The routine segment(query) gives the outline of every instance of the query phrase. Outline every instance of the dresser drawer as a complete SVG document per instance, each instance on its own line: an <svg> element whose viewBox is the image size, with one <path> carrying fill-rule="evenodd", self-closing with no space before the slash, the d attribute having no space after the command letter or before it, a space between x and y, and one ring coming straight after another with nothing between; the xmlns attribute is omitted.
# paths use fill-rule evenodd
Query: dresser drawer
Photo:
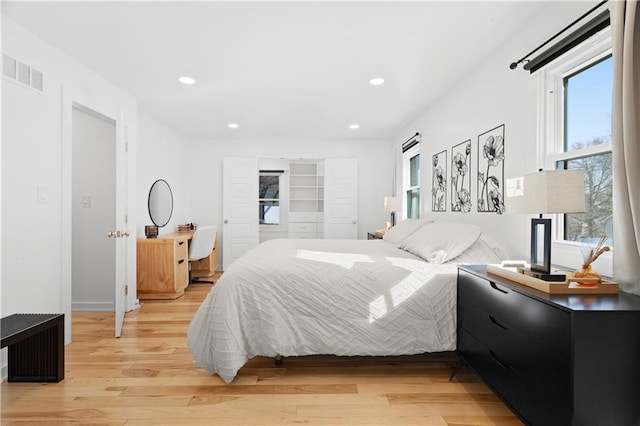
<svg viewBox="0 0 640 426"><path fill-rule="evenodd" d="M290 224L298 222L306 223L313 222L318 222L318 214L314 212L289 212L289 220Z"/></svg>
<svg viewBox="0 0 640 426"><path fill-rule="evenodd" d="M527 296L521 294L500 283L478 277L460 269L458 284L458 297L461 304L477 308L499 320L502 325L537 343L563 360L568 361L570 357L571 343L571 323L570 314Z"/></svg>
<svg viewBox="0 0 640 426"><path fill-rule="evenodd" d="M502 323L502 319L488 314L484 311L471 306L465 302L458 304L458 324L498 358L522 376L529 378L531 395L533 397L545 406L555 404L561 407L570 407L570 383L571 378L569 364L550 353L548 349L522 336L516 331L510 329Z"/></svg>
<svg viewBox="0 0 640 426"><path fill-rule="evenodd" d="M315 233L317 232L317 228L316 223L290 223L289 226L289 232L292 233L307 233L311 232Z"/></svg>
<svg viewBox="0 0 640 426"><path fill-rule="evenodd" d="M457 338L458 342L458 350L463 357L481 377L498 395L505 402L522 417L529 418L535 414L538 406L537 401L532 397L528 381L514 370L496 354L482 344L471 335L463 329L459 329Z"/></svg>
<svg viewBox="0 0 640 426"><path fill-rule="evenodd" d="M288 238L293 239L314 239L318 238L318 234L315 232L289 232L288 234Z"/></svg>

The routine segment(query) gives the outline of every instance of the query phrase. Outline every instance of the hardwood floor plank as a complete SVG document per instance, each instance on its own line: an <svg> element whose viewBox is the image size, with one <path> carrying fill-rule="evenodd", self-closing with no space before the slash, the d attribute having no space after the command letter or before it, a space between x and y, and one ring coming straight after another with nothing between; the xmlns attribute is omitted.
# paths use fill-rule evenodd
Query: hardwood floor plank
<svg viewBox="0 0 640 426"><path fill-rule="evenodd" d="M455 352L394 357L339 357L323 355L285 358L283 366L276 367L272 358L256 357L248 362L231 384L226 384L216 375L195 367L186 344L186 331L193 314L211 289L210 284L190 285L184 296L175 300L145 301L139 309L126 315L122 338L114 339L114 314L102 312L72 312L73 342L65 348L65 380L59 383L2 383L0 390L1 405L0 422L2 426L102 425L106 426L189 425L253 426L258 425L300 425L336 426L345 425L376 426L408 425L439 426L501 425L510 426L522 424L468 368L459 367L453 382L448 379L459 360Z"/></svg>

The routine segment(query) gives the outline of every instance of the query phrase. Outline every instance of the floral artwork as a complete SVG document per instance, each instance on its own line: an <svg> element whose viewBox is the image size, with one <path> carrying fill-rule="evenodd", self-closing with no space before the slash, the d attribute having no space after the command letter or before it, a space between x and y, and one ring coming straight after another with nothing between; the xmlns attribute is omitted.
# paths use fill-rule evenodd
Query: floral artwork
<svg viewBox="0 0 640 426"><path fill-rule="evenodd" d="M433 166L432 173L432 212L446 212L447 194L447 152L446 150L432 156L433 160L432 161Z"/></svg>
<svg viewBox="0 0 640 426"><path fill-rule="evenodd" d="M471 188L471 177L470 162L472 148L470 139L457 145L452 148L452 161L451 190L452 198L451 202L452 212L470 213L472 207L470 190Z"/></svg>
<svg viewBox="0 0 640 426"><path fill-rule="evenodd" d="M478 212L494 212L501 215L505 212L504 195L504 134L505 126L503 124L478 136L478 177L477 181L478 189L477 195L478 201L477 208Z"/></svg>

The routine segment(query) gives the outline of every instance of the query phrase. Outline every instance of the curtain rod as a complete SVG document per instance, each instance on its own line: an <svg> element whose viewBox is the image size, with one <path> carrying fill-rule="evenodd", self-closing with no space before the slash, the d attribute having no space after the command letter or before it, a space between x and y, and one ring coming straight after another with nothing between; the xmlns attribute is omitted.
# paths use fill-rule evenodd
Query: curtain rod
<svg viewBox="0 0 640 426"><path fill-rule="evenodd" d="M578 18L562 29L546 41L540 45L524 56L516 62L512 62L509 66L510 69L516 69L518 65L526 60L533 54L548 44L555 39L560 35L579 22L592 12L600 7L607 2L607 0L603 0L596 5Z"/></svg>
<svg viewBox="0 0 640 426"><path fill-rule="evenodd" d="M400 146L402 146L402 151L403 153L410 149L414 146L418 144L420 142L416 139L422 135L418 132L417 132Z"/></svg>

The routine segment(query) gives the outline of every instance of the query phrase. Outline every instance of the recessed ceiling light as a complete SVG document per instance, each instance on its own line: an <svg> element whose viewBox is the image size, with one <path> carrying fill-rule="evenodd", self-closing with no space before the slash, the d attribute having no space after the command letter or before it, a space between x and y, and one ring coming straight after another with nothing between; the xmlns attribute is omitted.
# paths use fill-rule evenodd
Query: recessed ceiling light
<svg viewBox="0 0 640 426"><path fill-rule="evenodd" d="M385 82L384 78L380 77L375 77L377 78L373 78L370 80L370 84L375 86L380 85L381 85Z"/></svg>
<svg viewBox="0 0 640 426"><path fill-rule="evenodd" d="M240 127L239 126L237 123L230 123L229 122L228 127L232 129L236 129Z"/></svg>
<svg viewBox="0 0 640 426"><path fill-rule="evenodd" d="M188 85L192 85L195 83L195 79L191 78L193 77L186 76L182 76L177 80L183 84Z"/></svg>
<svg viewBox="0 0 640 426"><path fill-rule="evenodd" d="M359 124L352 124L348 126L350 127L348 128L355 130L355 129L359 129L360 125L359 127Z"/></svg>

